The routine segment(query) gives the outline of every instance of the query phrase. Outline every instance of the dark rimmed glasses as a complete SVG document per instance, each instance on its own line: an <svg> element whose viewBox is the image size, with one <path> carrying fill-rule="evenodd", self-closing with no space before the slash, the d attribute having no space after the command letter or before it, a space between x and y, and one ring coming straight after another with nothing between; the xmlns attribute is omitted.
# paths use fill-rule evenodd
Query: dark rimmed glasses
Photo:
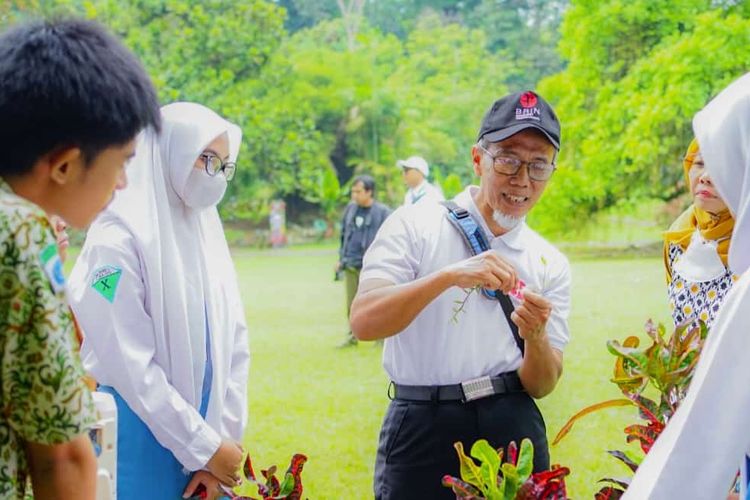
<svg viewBox="0 0 750 500"><path fill-rule="evenodd" d="M216 154L209 152L203 152L199 157L204 161L206 173L210 176L215 176L222 171L227 181L230 181L234 176L236 169L236 162L223 162Z"/></svg>
<svg viewBox="0 0 750 500"><path fill-rule="evenodd" d="M522 166L526 163L528 170L529 178L536 181L544 181L549 179L557 167L553 164L539 161L524 161L514 157L502 155L502 151L496 154L490 152L480 144L477 146L482 149L493 161L493 168L495 172L499 174L512 176L517 174Z"/></svg>

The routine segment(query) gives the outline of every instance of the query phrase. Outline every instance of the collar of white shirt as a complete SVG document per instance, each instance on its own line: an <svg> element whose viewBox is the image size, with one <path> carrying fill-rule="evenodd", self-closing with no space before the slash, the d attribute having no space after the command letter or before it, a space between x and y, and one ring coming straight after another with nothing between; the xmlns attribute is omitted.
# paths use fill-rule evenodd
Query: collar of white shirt
<svg viewBox="0 0 750 500"><path fill-rule="evenodd" d="M468 210L475 219L478 220L484 232L488 239L488 243L491 247L495 247L498 242L502 242L506 246L513 250L520 251L524 249L524 233L527 229L525 219L509 231L499 236L495 236L490 229L486 221L480 212L474 200L474 197L478 191L478 186L471 185L456 196L455 201L459 206Z"/></svg>

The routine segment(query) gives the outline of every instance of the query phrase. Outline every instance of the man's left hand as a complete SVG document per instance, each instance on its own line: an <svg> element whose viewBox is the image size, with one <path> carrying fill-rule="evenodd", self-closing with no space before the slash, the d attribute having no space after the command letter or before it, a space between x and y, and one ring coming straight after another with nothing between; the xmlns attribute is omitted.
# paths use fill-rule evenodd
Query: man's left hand
<svg viewBox="0 0 750 500"><path fill-rule="evenodd" d="M546 324L550 316L552 309L552 304L542 296L527 290L523 290L523 301L521 305L515 308L511 318L518 327L520 336L527 342L535 342L546 338Z"/></svg>

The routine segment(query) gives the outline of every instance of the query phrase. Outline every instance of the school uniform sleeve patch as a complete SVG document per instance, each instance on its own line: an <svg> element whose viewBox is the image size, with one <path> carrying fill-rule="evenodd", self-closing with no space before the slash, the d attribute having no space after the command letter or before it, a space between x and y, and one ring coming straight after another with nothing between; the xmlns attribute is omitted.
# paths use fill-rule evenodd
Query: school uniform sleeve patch
<svg viewBox="0 0 750 500"><path fill-rule="evenodd" d="M56 244L48 244L40 254L40 258L44 271L52 286L54 292L58 293L65 289L65 279L62 264Z"/></svg>
<svg viewBox="0 0 750 500"><path fill-rule="evenodd" d="M105 265L95 270L91 282L91 287L111 303L113 303L122 273L121 269L117 267L109 265Z"/></svg>

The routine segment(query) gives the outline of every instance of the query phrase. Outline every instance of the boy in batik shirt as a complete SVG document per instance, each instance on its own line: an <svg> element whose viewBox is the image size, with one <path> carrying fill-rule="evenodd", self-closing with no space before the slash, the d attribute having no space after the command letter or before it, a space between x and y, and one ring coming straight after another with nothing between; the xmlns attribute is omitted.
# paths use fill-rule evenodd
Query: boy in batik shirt
<svg viewBox="0 0 750 500"><path fill-rule="evenodd" d="M153 86L135 57L99 25L90 21L69 20L31 23L12 27L0 36L0 150L4 153L0 169L0 499L23 498L30 495L29 478L37 498L93 500L96 487L96 458L87 432L97 420L92 397L83 380L83 372L77 352L74 321L65 297L65 280L54 232L46 214L58 216L74 227L85 228L126 183L124 165L133 154L136 134L148 124L159 128L159 109Z"/></svg>

